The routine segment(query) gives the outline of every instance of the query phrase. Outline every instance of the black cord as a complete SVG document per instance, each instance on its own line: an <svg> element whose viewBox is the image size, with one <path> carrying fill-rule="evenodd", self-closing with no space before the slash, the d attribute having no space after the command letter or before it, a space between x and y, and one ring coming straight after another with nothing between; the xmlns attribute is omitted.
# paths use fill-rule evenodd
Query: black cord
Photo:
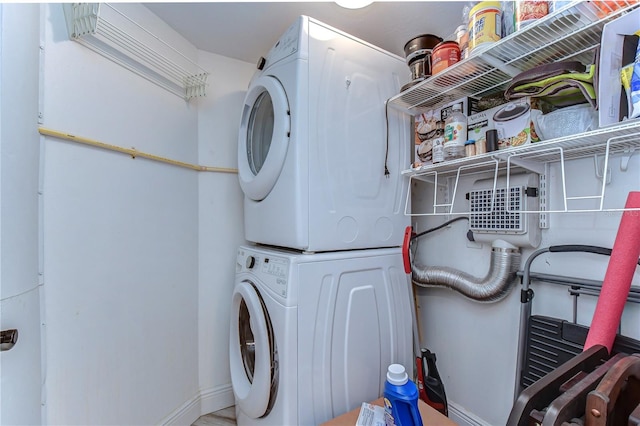
<svg viewBox="0 0 640 426"><path fill-rule="evenodd" d="M384 173L385 177L389 178L390 174L387 164L388 163L389 143L389 128L388 107L388 101L385 101L385 112L386 134L386 149L385 156L384 169Z"/></svg>
<svg viewBox="0 0 640 426"><path fill-rule="evenodd" d="M427 230L420 233L416 234L411 237L412 240L432 232L436 231L445 227L457 221L464 220L469 220L469 218L465 216L461 216L454 219L448 221L436 227Z"/></svg>

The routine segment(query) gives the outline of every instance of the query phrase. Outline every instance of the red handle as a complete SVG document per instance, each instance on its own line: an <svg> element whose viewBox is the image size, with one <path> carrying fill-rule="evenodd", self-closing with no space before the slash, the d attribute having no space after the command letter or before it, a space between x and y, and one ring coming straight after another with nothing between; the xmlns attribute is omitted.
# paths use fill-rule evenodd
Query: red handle
<svg viewBox="0 0 640 426"><path fill-rule="evenodd" d="M407 274L411 273L411 264L409 251L410 249L411 238L414 234L413 231L412 226L408 226L405 230L404 238L402 248L402 253L403 259L404 269Z"/></svg>

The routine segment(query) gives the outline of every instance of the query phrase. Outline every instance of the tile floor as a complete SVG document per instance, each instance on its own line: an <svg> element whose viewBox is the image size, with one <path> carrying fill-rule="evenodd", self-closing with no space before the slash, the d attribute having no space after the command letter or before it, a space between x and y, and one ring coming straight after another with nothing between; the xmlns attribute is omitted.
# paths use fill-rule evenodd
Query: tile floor
<svg viewBox="0 0 640 426"><path fill-rule="evenodd" d="M236 425L235 412L235 407L233 406L208 414L202 416L193 423L192 426L231 426Z"/></svg>

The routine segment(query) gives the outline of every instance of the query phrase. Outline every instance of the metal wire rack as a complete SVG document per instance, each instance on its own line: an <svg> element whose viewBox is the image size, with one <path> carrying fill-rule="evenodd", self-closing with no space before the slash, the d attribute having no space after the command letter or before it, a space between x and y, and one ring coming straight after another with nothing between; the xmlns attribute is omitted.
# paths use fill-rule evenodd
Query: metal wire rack
<svg viewBox="0 0 640 426"><path fill-rule="evenodd" d="M608 11L608 2L575 2L492 44L475 49L469 57L409 88L389 100L390 107L415 115L467 96L479 97L505 89L513 77L522 72L539 65L565 60L577 60L587 63L593 60L594 49L599 46L601 33L605 24L639 6L638 0L628 0L623 4L616 2L620 8Z"/></svg>
<svg viewBox="0 0 640 426"><path fill-rule="evenodd" d="M78 42L146 79L185 99L204 96L209 73L201 68L177 49L148 30L114 6L108 3L65 3L63 6L70 39Z"/></svg>
<svg viewBox="0 0 640 426"><path fill-rule="evenodd" d="M475 50L469 57L409 88L389 100L389 106L407 114L415 115L465 97L479 97L505 89L515 75L539 65L565 60L579 60L586 64L594 60L594 52L599 45L603 28L605 24L639 7L640 0L616 2L617 9L609 9L610 2L577 1L490 45ZM429 164L403 171L402 174L409 178L410 189L414 179L428 182L437 187L447 186L454 201L461 175L492 172L495 180L500 176L506 175L508 189L510 176L515 172L532 171L544 177L547 164L556 162L560 164L564 206L557 210L546 210L546 200L541 200L539 210L521 213L579 212L588 211L620 211L625 209L604 209L606 179L602 179L601 193L576 197L568 195L566 189L565 161L593 156L596 163L601 155L605 172L612 155L621 155L623 168L635 151L640 150L640 118L587 132L449 161L433 165ZM473 213L454 208L453 201L437 203L434 190L433 211L424 213L411 213L410 190L405 203L405 214L412 216L466 214ZM581 209L569 208L569 201L591 199L599 201L597 208Z"/></svg>

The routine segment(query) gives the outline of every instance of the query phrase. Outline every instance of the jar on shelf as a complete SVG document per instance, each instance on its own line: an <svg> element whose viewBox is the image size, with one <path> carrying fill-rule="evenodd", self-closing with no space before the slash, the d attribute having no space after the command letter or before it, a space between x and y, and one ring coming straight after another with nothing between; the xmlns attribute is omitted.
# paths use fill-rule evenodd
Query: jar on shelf
<svg viewBox="0 0 640 426"><path fill-rule="evenodd" d="M469 13L468 33L469 41L469 48L468 46L469 55L477 47L489 43L493 43L500 40L502 36L502 11L500 2L496 1L483 1L474 6Z"/></svg>
<svg viewBox="0 0 640 426"><path fill-rule="evenodd" d="M476 141L474 140L467 140L464 145L465 152L465 156L468 157L472 157L476 155Z"/></svg>
<svg viewBox="0 0 640 426"><path fill-rule="evenodd" d="M432 75L435 75L444 70L448 67L460 61L461 53L458 43L454 41L443 41L434 47L431 57Z"/></svg>

